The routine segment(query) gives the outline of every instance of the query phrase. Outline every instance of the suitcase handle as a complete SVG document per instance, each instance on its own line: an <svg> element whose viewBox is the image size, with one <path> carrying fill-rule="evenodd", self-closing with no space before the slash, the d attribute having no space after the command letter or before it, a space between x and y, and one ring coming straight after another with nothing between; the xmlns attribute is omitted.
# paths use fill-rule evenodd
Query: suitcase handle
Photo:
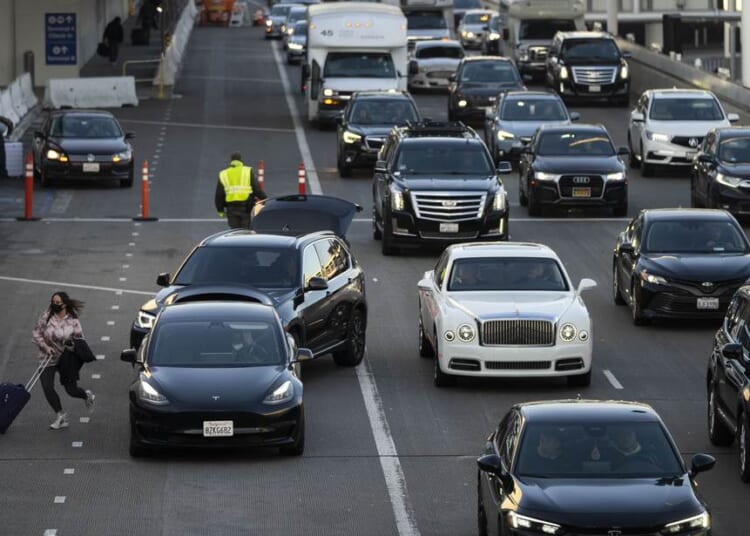
<svg viewBox="0 0 750 536"><path fill-rule="evenodd" d="M25 386L26 391L31 392L31 391L39 379L43 371L49 364L53 357L52 354L47 356L46 360L39 364L39 365Z"/></svg>

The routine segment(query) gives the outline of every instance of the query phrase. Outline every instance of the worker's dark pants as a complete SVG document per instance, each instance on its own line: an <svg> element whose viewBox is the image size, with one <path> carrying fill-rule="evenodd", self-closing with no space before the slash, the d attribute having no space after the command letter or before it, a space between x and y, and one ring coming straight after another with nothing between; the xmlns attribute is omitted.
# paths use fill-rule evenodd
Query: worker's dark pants
<svg viewBox="0 0 750 536"><path fill-rule="evenodd" d="M248 205L232 206L231 205L226 207L226 213L228 225L231 229L237 228L248 229L250 224L251 214L251 209Z"/></svg>

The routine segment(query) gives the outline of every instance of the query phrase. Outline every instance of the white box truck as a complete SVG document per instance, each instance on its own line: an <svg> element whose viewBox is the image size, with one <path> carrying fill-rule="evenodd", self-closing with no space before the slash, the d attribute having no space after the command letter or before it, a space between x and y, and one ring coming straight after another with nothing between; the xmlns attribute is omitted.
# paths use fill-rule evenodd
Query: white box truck
<svg viewBox="0 0 750 536"><path fill-rule="evenodd" d="M454 39L454 27L453 0L380 0L384 3L400 6L407 19L407 36L410 48L413 48L417 40Z"/></svg>
<svg viewBox="0 0 750 536"><path fill-rule="evenodd" d="M585 7L583 0L500 0L499 6L501 35L500 50L502 55L513 58L521 74L531 78L539 80L544 78L549 47L556 32L561 31L586 30L584 19Z"/></svg>
<svg viewBox="0 0 750 536"><path fill-rule="evenodd" d="M333 121L341 112L354 92L372 90L405 90L407 85L407 22L400 8L380 3L362 2L334 2L309 6L308 14L307 62L303 68L303 77L309 80L306 96L308 119L314 124Z"/></svg>

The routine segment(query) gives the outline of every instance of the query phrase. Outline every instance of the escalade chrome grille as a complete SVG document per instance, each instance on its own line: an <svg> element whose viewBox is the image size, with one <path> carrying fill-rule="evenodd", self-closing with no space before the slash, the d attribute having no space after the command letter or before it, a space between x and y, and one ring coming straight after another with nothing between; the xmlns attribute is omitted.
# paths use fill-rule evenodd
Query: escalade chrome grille
<svg viewBox="0 0 750 536"><path fill-rule="evenodd" d="M554 346L555 330L554 323L546 320L536 320L515 319L511 320L496 320L484 322L482 326L482 345L514 345L537 346Z"/></svg>
<svg viewBox="0 0 750 536"><path fill-rule="evenodd" d="M481 218L484 208L487 194L474 192L412 192L411 196L412 202L417 219L445 222L455 222L472 220Z"/></svg>
<svg viewBox="0 0 750 536"><path fill-rule="evenodd" d="M573 78L575 83L584 84L595 85L610 84L614 83L617 72L617 67L572 67Z"/></svg>

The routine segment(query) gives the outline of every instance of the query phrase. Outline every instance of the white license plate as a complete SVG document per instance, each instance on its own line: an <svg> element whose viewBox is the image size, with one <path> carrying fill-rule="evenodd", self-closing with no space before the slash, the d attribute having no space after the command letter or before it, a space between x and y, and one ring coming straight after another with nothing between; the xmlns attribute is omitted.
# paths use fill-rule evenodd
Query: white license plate
<svg viewBox="0 0 750 536"><path fill-rule="evenodd" d="M719 298L697 298L697 309L702 310L718 310L719 306Z"/></svg>
<svg viewBox="0 0 750 536"><path fill-rule="evenodd" d="M581 198L586 198L591 197L591 189L589 188L573 188L572 191L572 197Z"/></svg>
<svg viewBox="0 0 750 536"><path fill-rule="evenodd" d="M459 229L459 224L457 223L440 223L439 226L439 231L442 233L457 233Z"/></svg>
<svg viewBox="0 0 750 536"><path fill-rule="evenodd" d="M82 168L83 172L91 172L95 173L100 171L100 164L98 163L83 163L83 164Z"/></svg>
<svg viewBox="0 0 750 536"><path fill-rule="evenodd" d="M600 93L601 91L601 86L599 85L591 85L588 87L588 91L591 93Z"/></svg>
<svg viewBox="0 0 750 536"><path fill-rule="evenodd" d="M229 420L230 421L203 421L203 437L229 437L233 436L233 421Z"/></svg>

